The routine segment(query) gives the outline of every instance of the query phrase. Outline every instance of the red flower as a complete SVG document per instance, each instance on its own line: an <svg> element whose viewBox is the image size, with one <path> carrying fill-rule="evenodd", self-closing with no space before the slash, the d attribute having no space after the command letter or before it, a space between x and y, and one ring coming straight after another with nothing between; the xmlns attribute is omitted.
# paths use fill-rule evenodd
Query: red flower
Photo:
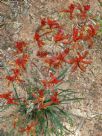
<svg viewBox="0 0 102 136"><path fill-rule="evenodd" d="M66 56L67 56L69 52L69 48L66 48L63 52L57 55L57 59L61 60L59 61L64 61Z"/></svg>
<svg viewBox="0 0 102 136"><path fill-rule="evenodd" d="M84 5L84 10L86 11L90 10L90 5Z"/></svg>
<svg viewBox="0 0 102 136"><path fill-rule="evenodd" d="M35 99L33 103L36 104L38 104L43 103L44 99L44 90L38 90L38 94L37 96L34 92L32 95Z"/></svg>
<svg viewBox="0 0 102 136"><path fill-rule="evenodd" d="M90 24L89 27L88 32L90 37L93 37L96 33L96 29L93 27L94 26Z"/></svg>
<svg viewBox="0 0 102 136"><path fill-rule="evenodd" d="M78 41L78 40L82 39L82 33L80 33L77 27L74 27L73 30L73 38L74 42Z"/></svg>
<svg viewBox="0 0 102 136"><path fill-rule="evenodd" d="M46 62L49 66L50 68L51 66L55 68L59 68L61 65L60 61L58 60L56 56L51 56L53 57L46 57L44 61L45 61L45 64Z"/></svg>
<svg viewBox="0 0 102 136"><path fill-rule="evenodd" d="M86 68L83 64L89 64L93 62L90 60L85 59L85 58L88 54L88 51L84 51L82 55L78 52L77 54L78 56L77 57L66 61L67 63L72 64L73 64L72 68L72 72L75 72L73 71L77 70L78 66L83 72L84 70L85 72Z"/></svg>
<svg viewBox="0 0 102 136"><path fill-rule="evenodd" d="M46 44L41 40L38 40L37 43L39 48L43 46L44 45Z"/></svg>
<svg viewBox="0 0 102 136"><path fill-rule="evenodd" d="M13 76L6 76L6 79L10 81L10 82L14 82L16 78L14 74Z"/></svg>
<svg viewBox="0 0 102 136"><path fill-rule="evenodd" d="M86 19L87 15L87 11L90 9L90 5L83 5L83 8L78 2L77 7L77 9L81 12L78 14L82 19Z"/></svg>
<svg viewBox="0 0 102 136"><path fill-rule="evenodd" d="M6 79L10 82L18 81L21 82L24 80L21 80L19 76L20 76L20 72L19 69L12 69L13 73L13 75L6 76ZM8 84L9 86L9 83Z"/></svg>
<svg viewBox="0 0 102 136"><path fill-rule="evenodd" d="M61 41L68 38L68 34L67 36L63 36L65 35L61 32L58 32L54 37L54 41L56 42Z"/></svg>
<svg viewBox="0 0 102 136"><path fill-rule="evenodd" d="M44 63L47 63L51 68L51 66L55 68L57 68L61 67L63 62L65 61L65 57L67 56L69 52L69 48L66 48L64 51L54 56L50 57L46 57L44 61L46 62Z"/></svg>
<svg viewBox="0 0 102 136"><path fill-rule="evenodd" d="M46 80L41 80L42 83L45 89L48 87L49 87L48 81Z"/></svg>
<svg viewBox="0 0 102 136"><path fill-rule="evenodd" d="M13 73L14 73L15 77L18 77L20 73L19 69L12 69Z"/></svg>
<svg viewBox="0 0 102 136"><path fill-rule="evenodd" d="M40 103L38 108L39 110L44 109L45 109L51 105L52 105L52 101L45 103Z"/></svg>
<svg viewBox="0 0 102 136"><path fill-rule="evenodd" d="M15 59L17 60L15 61L18 66L25 70L26 65L29 57L28 54L24 54L22 58Z"/></svg>
<svg viewBox="0 0 102 136"><path fill-rule="evenodd" d="M51 71L50 74L50 79L48 80L43 79L45 80L41 80L42 83L45 89L48 87L48 88L54 86L54 85L59 83L63 81L58 79L57 78Z"/></svg>
<svg viewBox="0 0 102 136"><path fill-rule="evenodd" d="M62 10L62 12L70 13L70 17L71 21L73 18L73 14L75 7L75 5L74 4L70 4L70 7L69 5L67 10Z"/></svg>
<svg viewBox="0 0 102 136"><path fill-rule="evenodd" d="M44 90L38 90L39 96L41 98L45 97L44 96Z"/></svg>
<svg viewBox="0 0 102 136"><path fill-rule="evenodd" d="M7 99L11 97L12 93L11 91L9 92L5 92L7 93L0 94L0 98L2 98Z"/></svg>
<svg viewBox="0 0 102 136"><path fill-rule="evenodd" d="M18 69L12 69L12 70L14 74L13 75L5 76L7 77L5 78L11 82L15 81L19 75L19 73L20 73Z"/></svg>
<svg viewBox="0 0 102 136"><path fill-rule="evenodd" d="M40 40L40 36L39 33L36 32L34 36L34 38L36 41Z"/></svg>
<svg viewBox="0 0 102 136"><path fill-rule="evenodd" d="M44 18L42 19L41 20L41 27L45 26L46 24L46 19Z"/></svg>
<svg viewBox="0 0 102 136"><path fill-rule="evenodd" d="M36 32L34 36L34 39L37 41L38 47L42 47L45 43L41 40L41 35L40 37L39 33Z"/></svg>
<svg viewBox="0 0 102 136"><path fill-rule="evenodd" d="M39 51L41 50L37 51L37 56L41 58L43 58L47 56L49 54L45 51Z"/></svg>
<svg viewBox="0 0 102 136"><path fill-rule="evenodd" d="M17 99L13 98L8 98L5 100L7 100L6 104L11 104L18 105L18 103L14 101Z"/></svg>
<svg viewBox="0 0 102 136"><path fill-rule="evenodd" d="M27 44L23 41L19 41L21 42L16 42L16 45L15 46L17 50L17 53L22 53L24 48L24 46L25 48Z"/></svg>
<svg viewBox="0 0 102 136"><path fill-rule="evenodd" d="M51 72L50 71L50 76L51 78L49 82L51 84L57 84L63 80L56 79L58 78Z"/></svg>
<svg viewBox="0 0 102 136"><path fill-rule="evenodd" d="M23 133L24 132L28 133L27 134L27 136L29 136L31 130L36 128L34 127L37 125L37 121L33 122L35 121L33 121L27 125L26 128L20 128L19 131Z"/></svg>
<svg viewBox="0 0 102 136"><path fill-rule="evenodd" d="M60 28L60 26L57 22L56 20L52 20L48 18L47 20L47 24L48 24L50 28Z"/></svg>
<svg viewBox="0 0 102 136"><path fill-rule="evenodd" d="M60 102L58 98L58 93L57 92L53 92L55 93L50 97L52 102L56 104L59 104Z"/></svg>
<svg viewBox="0 0 102 136"><path fill-rule="evenodd" d="M14 101L17 99L11 97L12 93L11 91L9 92L5 92L7 93L0 94L0 98L5 99L6 99L6 104L14 104L18 105L18 103Z"/></svg>
<svg viewBox="0 0 102 136"><path fill-rule="evenodd" d="M90 24L88 27L87 34L83 36L83 40L87 41L90 49L91 46L92 48L93 43L93 39L92 39L95 34L96 36L97 27L96 29L97 26L94 27L94 26Z"/></svg>

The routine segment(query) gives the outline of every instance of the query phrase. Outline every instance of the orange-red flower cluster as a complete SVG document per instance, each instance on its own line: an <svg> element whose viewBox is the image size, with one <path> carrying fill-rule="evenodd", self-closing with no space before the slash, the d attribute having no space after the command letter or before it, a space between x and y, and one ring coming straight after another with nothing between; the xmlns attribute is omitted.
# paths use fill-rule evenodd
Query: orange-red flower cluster
<svg viewBox="0 0 102 136"><path fill-rule="evenodd" d="M16 68L14 69L12 69L13 74L11 75L6 76L6 79L10 82L8 83L16 81L21 82L23 81L20 79L20 70Z"/></svg>
<svg viewBox="0 0 102 136"><path fill-rule="evenodd" d="M74 17L75 11L79 10L81 12L77 14L80 18L81 16L81 19L86 19L87 15L87 13L90 9L90 5L82 5L78 3L79 4L70 4L68 7L68 9L61 10L61 12L69 13L70 15L70 17L71 21Z"/></svg>
<svg viewBox="0 0 102 136"><path fill-rule="evenodd" d="M45 89L55 85L61 82L62 80L57 79L57 78L51 71L50 73L50 79L49 80L43 79L45 80L41 80L42 83Z"/></svg>
<svg viewBox="0 0 102 136"><path fill-rule="evenodd" d="M20 41L16 42L15 48L16 46L17 53L23 53L23 51L27 44L23 41Z"/></svg>
<svg viewBox="0 0 102 136"><path fill-rule="evenodd" d="M29 136L30 133L33 129L33 133L35 133L35 128L37 124L37 121L33 122L35 121L30 122L25 128L21 128L20 127L19 132L23 133L26 132L27 134L27 136Z"/></svg>
<svg viewBox="0 0 102 136"><path fill-rule="evenodd" d="M72 64L72 71L73 73L76 69L77 71L78 66L82 71L84 71L86 70L86 66L85 68L84 64L88 64L92 63L92 60L89 60L85 59L88 54L88 51L84 51L82 55L78 52L77 53L78 56L74 58L70 59L66 61L67 63Z"/></svg>
<svg viewBox="0 0 102 136"><path fill-rule="evenodd" d="M6 100L6 104L10 104L19 105L17 104L19 103L14 100L18 100L12 97L12 92L10 91L5 93L0 94L0 99L5 99Z"/></svg>
<svg viewBox="0 0 102 136"><path fill-rule="evenodd" d="M65 62L65 58L68 54L69 52L69 48L65 48L67 49L63 49L65 50L60 53L54 56L49 57L51 56L49 56L45 58L44 62L50 66L48 67L52 67L57 68L61 67L63 62Z"/></svg>
<svg viewBox="0 0 102 136"><path fill-rule="evenodd" d="M21 57L23 58L17 58L15 61L16 65L20 67L18 68L22 68L24 71L26 69L26 65L28 61L29 55L28 54L25 54Z"/></svg>

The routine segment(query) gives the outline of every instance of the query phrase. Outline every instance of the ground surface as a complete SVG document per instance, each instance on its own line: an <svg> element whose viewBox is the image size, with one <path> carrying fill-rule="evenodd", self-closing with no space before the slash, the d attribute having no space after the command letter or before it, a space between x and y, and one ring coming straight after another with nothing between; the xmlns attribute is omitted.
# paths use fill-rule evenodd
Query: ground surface
<svg viewBox="0 0 102 136"><path fill-rule="evenodd" d="M100 36L96 36L94 42L94 47L91 51L93 61L92 65L89 66L85 74L81 73L76 73L69 78L74 82L68 84L71 86L79 92L85 97L85 100L81 101L80 103L70 104L68 106L70 110L73 114L73 116L75 119L75 124L73 128L75 132L74 136L102 136L102 44L101 40L102 40ZM12 0L10 3L6 0L2 0L2 2L0 2L0 51L6 53L7 55L7 53L11 47L14 47L14 41L17 40L21 39L23 40L30 41L33 34L38 25L39 20L43 15L43 17L48 16L57 18L56 11L60 9L62 8L60 7L67 7L67 4L73 0L32 0L26 1L28 0L22 1L24 0L15 1L15 2ZM93 7L94 14L100 12L101 8L98 3L97 0L92 0L91 3L92 9ZM7 83L3 83L0 79L0 92L4 91L5 85ZM2 67L2 54L0 57L0 64ZM6 127L4 126L0 126L2 128ZM0 136L4 136L1 133ZM0 116L2 116L1 112Z"/></svg>

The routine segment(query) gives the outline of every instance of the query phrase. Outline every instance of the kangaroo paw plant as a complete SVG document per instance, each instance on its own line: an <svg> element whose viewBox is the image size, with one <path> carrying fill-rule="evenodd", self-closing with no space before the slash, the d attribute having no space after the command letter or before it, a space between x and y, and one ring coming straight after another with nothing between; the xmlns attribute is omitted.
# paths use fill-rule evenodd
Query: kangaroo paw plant
<svg viewBox="0 0 102 136"><path fill-rule="evenodd" d="M15 41L15 48L12 54L12 60L5 62L4 66L5 72L6 70L5 80L12 89L3 93L0 93L0 100L3 104L2 108L5 109L12 106L14 109L13 113L9 116L12 118L12 125L13 131L17 132L13 135L42 136L51 136L49 135L62 136L71 132L69 131L65 123L72 124L72 119L70 113L64 104L69 104L69 101L73 101L80 100L76 94L72 89L66 88L65 90L62 86L67 82L66 76L67 78L69 74L75 73L77 71L85 72L88 65L92 63L92 60L89 55L89 51L93 46L93 42L94 44L93 38L96 34L98 29L98 24L94 22L94 17L91 13L89 4L71 3L67 9L61 9L58 13L58 20L54 20L53 18L48 17L40 19L40 23L33 36L31 41L27 42L28 41Z"/></svg>

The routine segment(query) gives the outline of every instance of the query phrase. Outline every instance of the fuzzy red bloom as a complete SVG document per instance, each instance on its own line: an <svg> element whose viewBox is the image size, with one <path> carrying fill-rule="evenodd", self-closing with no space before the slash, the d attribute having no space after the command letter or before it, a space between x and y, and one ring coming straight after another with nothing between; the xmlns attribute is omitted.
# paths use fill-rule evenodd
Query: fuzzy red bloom
<svg viewBox="0 0 102 136"><path fill-rule="evenodd" d="M40 98L44 97L44 90L39 90L38 93L39 93L39 97L42 97Z"/></svg>
<svg viewBox="0 0 102 136"><path fill-rule="evenodd" d="M44 18L42 19L41 20L41 27L45 26L46 24L46 19Z"/></svg>
<svg viewBox="0 0 102 136"><path fill-rule="evenodd" d="M56 42L61 41L68 38L68 34L66 37L63 33L59 32L54 36L54 41Z"/></svg>
<svg viewBox="0 0 102 136"><path fill-rule="evenodd" d="M45 103L40 103L38 108L39 110L44 109L45 109L50 106L52 105L52 101Z"/></svg>
<svg viewBox="0 0 102 136"><path fill-rule="evenodd" d="M71 4L69 5L67 10L63 10L60 12L70 13L70 18L72 21L73 17L73 13L75 8L75 5L73 4Z"/></svg>
<svg viewBox="0 0 102 136"><path fill-rule="evenodd" d="M18 105L18 102L15 102L16 99L14 98L8 98L5 100L7 100L6 104L9 104Z"/></svg>
<svg viewBox="0 0 102 136"><path fill-rule="evenodd" d="M52 102L55 104L59 104L60 102L58 98L58 93L57 92L53 92L55 93L50 97Z"/></svg>
<svg viewBox="0 0 102 136"><path fill-rule="evenodd" d="M34 36L34 39L37 41L38 47L42 47L45 43L41 40L41 35L40 37L39 33L36 32Z"/></svg>
<svg viewBox="0 0 102 136"><path fill-rule="evenodd" d="M78 41L78 40L82 39L82 33L80 33L79 29L77 27L73 27L73 38L74 42Z"/></svg>
<svg viewBox="0 0 102 136"><path fill-rule="evenodd" d="M0 94L0 98L2 98L7 99L11 97L12 93L11 91L9 92L8 92Z"/></svg>
<svg viewBox="0 0 102 136"><path fill-rule="evenodd" d="M42 81L41 79L41 82L46 90L47 87L49 87L48 81L43 79Z"/></svg>
<svg viewBox="0 0 102 136"><path fill-rule="evenodd" d="M44 90L38 90L38 94L37 96L34 92L32 95L35 99L33 103L36 104L38 104L43 103L44 99Z"/></svg>
<svg viewBox="0 0 102 136"><path fill-rule="evenodd" d="M56 79L58 78L51 72L50 71L50 76L51 78L49 82L51 84L57 84L63 80Z"/></svg>
<svg viewBox="0 0 102 136"><path fill-rule="evenodd" d="M89 36L93 37L96 33L96 29L93 27L94 26L90 24L89 27L88 31L89 35Z"/></svg>
<svg viewBox="0 0 102 136"><path fill-rule="evenodd" d="M12 69L13 72L16 77L19 76L20 73L19 69Z"/></svg>
<svg viewBox="0 0 102 136"><path fill-rule="evenodd" d="M86 19L87 15L87 11L90 9L90 5L83 5L82 7L82 5L78 3L77 5L77 9L80 11L79 15L82 19Z"/></svg>
<svg viewBox="0 0 102 136"><path fill-rule="evenodd" d="M79 56L76 57L66 61L67 63L72 64L73 64L72 68L72 72L76 71L78 67L83 71L87 70L85 69L87 68L83 65L85 64L89 64L93 62L90 60L85 59L85 58L88 54L88 51L84 51L82 55L78 52L77 55Z"/></svg>
<svg viewBox="0 0 102 136"><path fill-rule="evenodd" d="M20 73L19 69L12 69L13 73L14 74L6 76L6 79L9 81L8 86L10 83L11 82L17 81L20 82L24 81L20 79Z"/></svg>
<svg viewBox="0 0 102 136"><path fill-rule="evenodd" d="M26 128L21 128L20 127L19 132L23 133L26 132L27 134L27 136L29 136L29 135L31 131L31 130L35 129L36 124L37 126L37 121L33 122L35 121L33 121L27 125Z"/></svg>
<svg viewBox="0 0 102 136"><path fill-rule="evenodd" d="M44 45L46 44L41 40L38 40L37 43L39 48L43 46Z"/></svg>
<svg viewBox="0 0 102 136"><path fill-rule="evenodd" d="M17 99L11 97L12 93L11 91L9 92L5 92L7 93L0 94L0 98L5 99L6 99L6 104L14 104L18 105L18 103L14 101Z"/></svg>
<svg viewBox="0 0 102 136"><path fill-rule="evenodd" d="M17 65L23 69L25 70L27 62L29 57L28 54L24 54L22 58L19 58L15 60L16 65Z"/></svg>
<svg viewBox="0 0 102 136"><path fill-rule="evenodd" d="M50 28L60 28L60 27L59 23L55 20L52 20L48 18L47 20L47 24L48 24Z"/></svg>
<svg viewBox="0 0 102 136"><path fill-rule="evenodd" d="M50 57L46 57L44 61L45 61L45 63L49 64L50 68L52 65L52 67L57 68L61 67L63 62L65 61L65 57L67 56L69 52L69 48L66 48L64 51L54 56Z"/></svg>
<svg viewBox="0 0 102 136"><path fill-rule="evenodd" d="M57 59L61 60L59 61L64 61L66 56L67 56L69 52L69 48L66 48L63 52L57 55Z"/></svg>
<svg viewBox="0 0 102 136"><path fill-rule="evenodd" d="M41 50L37 51L37 56L41 58L43 58L47 56L49 54L45 51L39 51Z"/></svg>
<svg viewBox="0 0 102 136"><path fill-rule="evenodd" d="M53 86L63 81L58 79L57 78L51 71L50 73L50 79L48 80L43 79L45 80L41 80L42 83L45 89L46 88L48 87L48 88Z"/></svg>
<svg viewBox="0 0 102 136"><path fill-rule="evenodd" d="M59 67L60 66L59 62L56 57L57 56L53 56L51 57L46 57L44 61L45 61L45 63L49 65L51 68L51 66L55 68L57 65Z"/></svg>
<svg viewBox="0 0 102 136"><path fill-rule="evenodd" d="M6 76L6 79L10 81L10 82L14 82L16 78L15 75L10 76L12 75L8 76Z"/></svg>
<svg viewBox="0 0 102 136"><path fill-rule="evenodd" d="M90 24L88 27L87 34L83 36L83 40L87 41L89 46L88 45L89 48L93 46L93 39L92 38L96 35L97 29L96 27L98 26L94 26Z"/></svg>
<svg viewBox="0 0 102 136"><path fill-rule="evenodd" d="M34 38L37 42L40 38L40 37L39 33L36 32L34 36Z"/></svg>
<svg viewBox="0 0 102 136"><path fill-rule="evenodd" d="M90 5L85 5L83 6L85 11L89 11L90 9Z"/></svg>
<svg viewBox="0 0 102 136"><path fill-rule="evenodd" d="M16 42L16 45L15 46L17 50L17 53L22 53L24 48L24 46L25 48L27 44L23 41L19 41L21 42Z"/></svg>

